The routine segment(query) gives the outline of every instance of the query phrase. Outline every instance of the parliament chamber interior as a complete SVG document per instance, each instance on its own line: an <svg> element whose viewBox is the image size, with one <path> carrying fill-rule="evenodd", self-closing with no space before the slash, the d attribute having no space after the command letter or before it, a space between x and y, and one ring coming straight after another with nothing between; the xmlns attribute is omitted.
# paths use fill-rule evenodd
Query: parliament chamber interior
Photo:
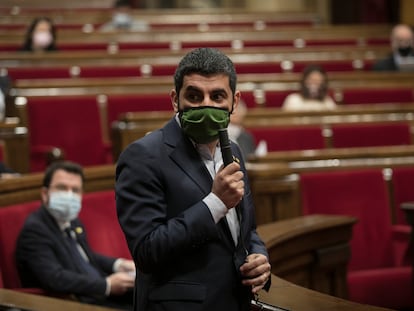
<svg viewBox="0 0 414 311"><path fill-rule="evenodd" d="M237 73L237 85L247 109L243 126L254 138L255 152L248 154L245 160L255 207L257 230L267 247L272 268L272 286L268 292L260 291L259 301L252 301L252 310L414 310L414 237L411 230L414 225L414 60L401 70L374 70L375 64L391 54L390 35L395 24L414 25L414 3L408 0L391 1L281 0L254 1L218 0L205 1L161 0L156 1L130 0L131 16L143 27L135 30L117 29L103 30L103 26L111 20L113 1L4 0L0 4L0 86L4 94L3 108L0 101L0 162L9 169L0 179L0 309L12 306L21 310L106 310L100 307L87 307L76 301L55 297L38 288L23 288L19 279L14 256L17 237L27 216L41 205L39 191L45 169L54 161L69 160L81 164L85 170L85 190L80 218L89 232L89 242L95 250L107 255L132 258L117 219L114 195L115 170L118 157L129 144L167 123L174 113L169 94L174 85L173 77L177 64L186 53L197 47L213 47L222 50L234 63ZM301 91L302 73L309 64L324 68L328 81L326 93L336 104L334 109L288 110L283 108L285 99L291 94ZM56 50L23 51L26 32L33 19L45 16L54 22Z"/></svg>

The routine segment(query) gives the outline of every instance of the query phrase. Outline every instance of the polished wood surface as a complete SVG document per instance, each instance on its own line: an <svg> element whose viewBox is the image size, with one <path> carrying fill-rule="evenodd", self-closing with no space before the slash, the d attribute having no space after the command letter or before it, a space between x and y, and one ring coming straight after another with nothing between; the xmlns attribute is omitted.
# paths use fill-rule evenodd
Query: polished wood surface
<svg viewBox="0 0 414 311"><path fill-rule="evenodd" d="M391 310L374 306L358 304L350 301L335 297L330 296L322 293L301 287L276 276L272 274L272 284L269 292L261 291L258 297L263 301L275 306L278 306L290 311L343 311L347 310L351 311L370 311Z"/></svg>
<svg viewBox="0 0 414 311"><path fill-rule="evenodd" d="M27 127L22 126L18 118L6 118L4 121L0 122L0 140L4 142L4 163L9 167L15 171L19 173L29 173L29 135Z"/></svg>
<svg viewBox="0 0 414 311"><path fill-rule="evenodd" d="M272 267L272 273L295 284L334 296L344 298L348 297L346 274L347 275L346 267L350 257L349 242L352 236L352 228L356 221L353 217L342 216L312 215L284 220L266 224L260 225L257 230L267 247Z"/></svg>
<svg viewBox="0 0 414 311"><path fill-rule="evenodd" d="M54 311L58 310L63 311L108 311L113 309L106 308L92 305L80 303L73 301L60 299L37 295L29 294L25 293L2 288L0 288L0 306L5 306L10 307L10 311L17 310L20 308L26 309L32 311ZM13 306L17 309L12 309Z"/></svg>

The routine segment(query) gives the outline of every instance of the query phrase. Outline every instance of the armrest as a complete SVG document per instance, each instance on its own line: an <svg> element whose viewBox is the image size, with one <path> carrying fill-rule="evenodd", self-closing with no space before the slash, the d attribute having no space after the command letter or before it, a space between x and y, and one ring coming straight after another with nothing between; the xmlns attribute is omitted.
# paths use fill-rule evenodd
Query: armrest
<svg viewBox="0 0 414 311"><path fill-rule="evenodd" d="M30 154L30 164L32 172L42 171L50 164L55 161L61 160L65 159L65 155L63 150L59 148L54 146L44 145L37 145L31 147Z"/></svg>
<svg viewBox="0 0 414 311"><path fill-rule="evenodd" d="M392 225L392 243L394 258L394 266L406 266L411 265L411 261L409 259L409 245L411 233L411 226L407 225Z"/></svg>

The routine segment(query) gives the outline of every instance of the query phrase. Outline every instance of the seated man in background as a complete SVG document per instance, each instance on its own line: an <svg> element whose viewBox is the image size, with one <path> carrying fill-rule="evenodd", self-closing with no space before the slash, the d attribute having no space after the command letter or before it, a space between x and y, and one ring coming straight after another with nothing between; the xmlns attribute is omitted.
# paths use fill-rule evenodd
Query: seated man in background
<svg viewBox="0 0 414 311"><path fill-rule="evenodd" d="M334 109L336 108L336 104L328 93L328 79L326 71L320 65L308 65L303 71L302 78L300 82L300 93L293 93L287 96L282 106L282 109L293 111L304 111L327 110Z"/></svg>
<svg viewBox="0 0 414 311"><path fill-rule="evenodd" d="M373 65L373 70L380 71L413 71L414 69L414 37L412 28L408 25L403 24L395 25L392 30L390 39L391 43L392 52L387 58L380 60Z"/></svg>
<svg viewBox="0 0 414 311"><path fill-rule="evenodd" d="M238 105L233 111L233 112L230 116L230 122L228 126L228 132L229 138L238 144L240 148L245 159L247 159L247 157L255 152L255 143L254 138L251 133L248 132L244 127L243 123L244 119L248 112L247 106L244 101L240 100Z"/></svg>
<svg viewBox="0 0 414 311"><path fill-rule="evenodd" d="M28 217L17 241L16 258L21 280L24 287L39 287L49 291L65 294L73 295L78 301L121 309L132 310L132 289L134 285L135 266L132 260L111 258L96 253L88 246L85 229L77 217L80 212L84 179L83 169L76 163L62 161L54 163L46 170L41 191L42 206Z"/></svg>

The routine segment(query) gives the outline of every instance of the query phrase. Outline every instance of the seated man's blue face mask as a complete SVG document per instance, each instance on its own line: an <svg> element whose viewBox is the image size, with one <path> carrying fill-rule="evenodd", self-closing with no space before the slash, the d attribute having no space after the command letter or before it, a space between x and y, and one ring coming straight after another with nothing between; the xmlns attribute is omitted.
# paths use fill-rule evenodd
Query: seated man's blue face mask
<svg viewBox="0 0 414 311"><path fill-rule="evenodd" d="M196 143L201 144L205 144L213 141L218 138L218 132L219 130L228 126L230 118L230 113L227 109L205 106L203 107L197 107L185 109L180 111L179 114L180 121L183 132Z"/></svg>

